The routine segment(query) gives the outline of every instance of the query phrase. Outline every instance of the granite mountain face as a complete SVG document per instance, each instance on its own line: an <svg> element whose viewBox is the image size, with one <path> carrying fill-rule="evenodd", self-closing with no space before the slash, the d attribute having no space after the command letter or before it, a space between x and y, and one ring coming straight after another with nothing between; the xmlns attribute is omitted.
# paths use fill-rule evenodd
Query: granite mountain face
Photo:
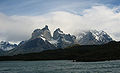
<svg viewBox="0 0 120 73"><path fill-rule="evenodd" d="M74 44L76 37L73 35L62 33L64 32L59 29L61 28L59 28L55 30L53 34L53 40L56 40L57 42L57 48L65 48L66 47Z"/></svg>
<svg viewBox="0 0 120 73"><path fill-rule="evenodd" d="M79 44L84 45L96 45L108 43L109 42L114 40L107 34L107 33L103 31L91 30L90 31L86 31L78 34L78 35L75 36L78 38L76 38Z"/></svg>
<svg viewBox="0 0 120 73"><path fill-rule="evenodd" d="M55 49L57 48L48 41L52 39L52 37L50 31L48 28L47 24L43 29L38 29L34 30L30 39L25 41L20 42L20 43L16 48L11 50L11 51L8 52L10 56L11 55L20 54L29 53L40 52L46 50L50 50Z"/></svg>
<svg viewBox="0 0 120 73"><path fill-rule="evenodd" d="M50 44L57 48L64 48L71 45L75 44L86 45L93 45L104 44L109 42L113 40L112 39L106 32L102 31L92 30L83 32L81 33L80 31L78 35L65 34L60 28L58 28L53 32L53 36L51 36L51 32L48 27L47 24L44 28L40 29L35 29L33 32L31 38L27 41L32 40L33 40L37 38L37 39L41 39L48 42Z"/></svg>
<svg viewBox="0 0 120 73"><path fill-rule="evenodd" d="M56 47L48 42L48 41L42 38L34 38L36 39L32 39L25 41L21 44L17 46L17 47L13 49L8 52L10 54L8 55L13 55L20 54L29 53L40 52L45 50L49 50L56 49Z"/></svg>
<svg viewBox="0 0 120 73"><path fill-rule="evenodd" d="M20 42L20 44L15 48L9 51L8 52L9 55L28 53L39 52L46 50L51 50L59 48L64 48L68 46L75 45L73 44L88 45L93 45L104 44L109 42L113 40L112 39L106 32L102 31L93 30L84 32L81 33L81 32L76 35L66 34L59 28L58 28L53 32L53 36L52 36L50 31L47 25L44 28L40 29L35 29L32 34L30 39L25 41Z"/></svg>
<svg viewBox="0 0 120 73"><path fill-rule="evenodd" d="M47 40L51 40L52 38L51 33L47 25L42 29L37 29L33 31L31 39L36 39L34 38L42 37L46 39Z"/></svg>

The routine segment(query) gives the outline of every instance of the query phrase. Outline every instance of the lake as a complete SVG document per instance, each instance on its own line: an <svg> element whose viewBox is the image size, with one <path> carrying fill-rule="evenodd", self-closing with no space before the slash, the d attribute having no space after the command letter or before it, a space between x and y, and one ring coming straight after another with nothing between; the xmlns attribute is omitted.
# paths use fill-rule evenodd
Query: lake
<svg viewBox="0 0 120 73"><path fill-rule="evenodd" d="M120 73L120 60L112 61L95 62L73 62L69 60L54 60L52 61L0 61L0 73Z"/></svg>

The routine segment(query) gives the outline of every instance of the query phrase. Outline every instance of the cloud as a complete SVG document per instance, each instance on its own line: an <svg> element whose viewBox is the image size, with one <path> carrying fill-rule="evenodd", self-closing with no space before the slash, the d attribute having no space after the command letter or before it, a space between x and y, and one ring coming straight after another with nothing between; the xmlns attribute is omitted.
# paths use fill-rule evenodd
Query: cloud
<svg viewBox="0 0 120 73"><path fill-rule="evenodd" d="M120 40L120 28L119 30L120 22L120 13L118 12L118 8L112 8L112 9L102 5L103 6L94 6L88 9L85 9L82 13L82 15L79 15L68 12L62 11L51 12L43 15L35 16L18 16L12 15L14 16L8 16L4 14L1 13L0 16L0 38L1 40L5 40L15 42L23 40L26 40L30 38L31 36L32 31L37 28L41 28L45 25L47 24L52 32L57 28L61 28L64 32L74 34L76 32L80 32L84 30L89 30L94 29L99 30L103 30L107 32L109 34L116 40Z"/></svg>
<svg viewBox="0 0 120 73"><path fill-rule="evenodd" d="M37 15L44 14L49 12L58 11L63 11L61 10L72 12L74 13L74 9L75 10L79 9L79 12L86 8L90 7L96 4L97 3L101 3L95 0L88 0L90 1L86 0L22 0L18 1L14 0L10 1L8 0L6 1L0 1L0 11L9 15Z"/></svg>

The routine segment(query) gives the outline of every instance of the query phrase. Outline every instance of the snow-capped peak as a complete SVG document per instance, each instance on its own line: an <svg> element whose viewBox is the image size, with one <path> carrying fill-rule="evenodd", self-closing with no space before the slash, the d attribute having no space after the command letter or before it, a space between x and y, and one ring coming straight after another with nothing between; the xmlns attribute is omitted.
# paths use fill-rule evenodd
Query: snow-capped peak
<svg viewBox="0 0 120 73"><path fill-rule="evenodd" d="M7 51L12 49L16 47L17 45L16 44L12 44L8 42L4 41L1 41L0 44L0 49L4 50L2 51Z"/></svg>
<svg viewBox="0 0 120 73"><path fill-rule="evenodd" d="M55 30L58 34L64 34L63 31L59 30L61 29L59 28Z"/></svg>
<svg viewBox="0 0 120 73"><path fill-rule="evenodd" d="M112 41L112 39L106 32L102 31L92 30L88 30L90 31L87 31L80 33L77 35L76 34L77 40L79 43L80 44L86 45L97 44L102 44Z"/></svg>
<svg viewBox="0 0 120 73"><path fill-rule="evenodd" d="M96 40L99 40L102 35L102 33L106 33L102 31L91 30L90 32L92 33Z"/></svg>
<svg viewBox="0 0 120 73"><path fill-rule="evenodd" d="M49 30L48 26L46 24L45 27L41 30Z"/></svg>
<svg viewBox="0 0 120 73"><path fill-rule="evenodd" d="M91 30L90 32L92 33L96 40L100 41L104 38L107 38L105 39L109 38L110 38L110 37L107 33L103 31ZM111 39L112 39L113 38L111 38Z"/></svg>

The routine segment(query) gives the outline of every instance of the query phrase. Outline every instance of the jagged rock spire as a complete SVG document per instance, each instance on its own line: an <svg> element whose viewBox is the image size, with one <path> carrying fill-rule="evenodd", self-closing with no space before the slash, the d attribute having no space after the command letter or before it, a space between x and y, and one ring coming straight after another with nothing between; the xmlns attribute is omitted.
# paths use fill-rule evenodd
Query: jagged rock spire
<svg viewBox="0 0 120 73"><path fill-rule="evenodd" d="M45 25L45 27L41 29L38 29L34 30L33 34L32 32L32 39L36 38L43 37L47 40L51 40L52 36L51 37L51 33L47 25Z"/></svg>
<svg viewBox="0 0 120 73"><path fill-rule="evenodd" d="M49 30L48 25L44 25L46 26L41 30Z"/></svg>
<svg viewBox="0 0 120 73"><path fill-rule="evenodd" d="M53 39L55 39L55 40L64 35L66 34L62 33L64 32L59 29L61 28L57 28L54 32L53 35Z"/></svg>

